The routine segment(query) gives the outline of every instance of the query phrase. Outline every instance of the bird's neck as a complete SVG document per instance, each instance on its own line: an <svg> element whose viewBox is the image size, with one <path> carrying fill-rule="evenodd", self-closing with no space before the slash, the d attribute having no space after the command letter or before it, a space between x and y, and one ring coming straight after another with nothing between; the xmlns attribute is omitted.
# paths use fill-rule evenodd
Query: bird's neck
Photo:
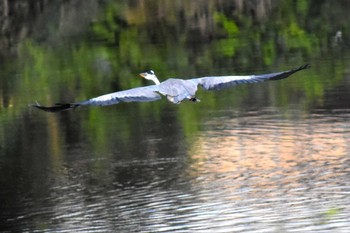
<svg viewBox="0 0 350 233"><path fill-rule="evenodd" d="M157 77L153 77L152 80L157 86L158 84L159 86L160 82Z"/></svg>

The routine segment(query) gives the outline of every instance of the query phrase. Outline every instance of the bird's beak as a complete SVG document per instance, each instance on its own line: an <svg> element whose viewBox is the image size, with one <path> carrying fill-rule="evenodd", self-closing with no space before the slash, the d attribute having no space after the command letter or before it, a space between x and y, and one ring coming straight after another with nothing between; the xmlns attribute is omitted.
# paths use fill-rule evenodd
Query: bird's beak
<svg viewBox="0 0 350 233"><path fill-rule="evenodd" d="M144 78L146 77L147 73L140 73L139 75Z"/></svg>

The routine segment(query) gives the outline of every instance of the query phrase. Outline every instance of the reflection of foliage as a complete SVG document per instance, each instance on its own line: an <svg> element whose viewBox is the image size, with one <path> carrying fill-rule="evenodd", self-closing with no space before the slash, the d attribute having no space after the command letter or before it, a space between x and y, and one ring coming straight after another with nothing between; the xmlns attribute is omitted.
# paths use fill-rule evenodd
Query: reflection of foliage
<svg viewBox="0 0 350 233"><path fill-rule="evenodd" d="M222 25L225 30L225 33L227 33L227 36L231 37L233 36L237 36L238 32L239 34L239 29L237 25L233 19L231 19L227 18L224 14L219 13L215 13L217 14L214 14L214 21L217 23Z"/></svg>
<svg viewBox="0 0 350 233"><path fill-rule="evenodd" d="M294 50L298 50L302 49L305 50L306 54L311 54L315 48L317 44L313 44L312 42L313 40L312 36L306 34L304 30L299 27L295 22L292 22L282 33L283 37L286 43L286 47L293 51Z"/></svg>
<svg viewBox="0 0 350 233"><path fill-rule="evenodd" d="M263 54L264 63L270 65L273 63L276 57L276 49L274 44L272 40L266 42L263 46L262 50Z"/></svg>
<svg viewBox="0 0 350 233"><path fill-rule="evenodd" d="M327 2L322 4L317 1L281 1L271 8L265 18L259 21L249 14L226 10L239 8L233 3L213 1L198 4L191 1L181 4L176 4L170 1L152 1L148 4L123 4L110 0L101 11L101 15L92 24L87 38L60 49L28 40L21 45L18 65L12 69L18 69L20 74L12 84L10 96L23 105L16 105L17 110L28 104L28 101L40 100L50 103L60 100L67 101L80 100L108 92L147 84L137 77L138 72L151 68L157 71L161 79L177 75L185 77L219 74L244 73L248 70L258 73L290 68L302 64L306 60L317 60L327 45L329 33L350 26L350 20L334 21L330 15L338 14L347 17L340 7L335 5L331 12L325 13ZM253 93L244 87L214 95L200 92L205 100L195 107L185 105L179 109L176 121L187 136L199 128L195 122L206 116L199 113L224 107L244 108L250 104L261 106L267 103L261 96L275 95L271 99L275 105L284 106L300 96L306 95L300 102L306 106L313 103L322 101L326 88L330 88L342 81L342 76L338 70L334 79L328 79L328 76L316 77L315 70L308 70L307 78L273 84L267 84ZM88 110L89 117L83 124L85 129L91 140L97 144L106 146L108 126L107 119L95 110ZM143 122L143 116L151 114L156 123L160 121L164 108L168 104L164 101L156 104L136 104L133 110L138 114L137 119ZM122 138L131 138L138 133L122 115L119 120L123 123L116 128L125 135L117 135ZM117 107L123 112L129 107ZM316 15L315 8L320 11Z"/></svg>
<svg viewBox="0 0 350 233"><path fill-rule="evenodd" d="M98 38L96 39L101 39L106 41L109 43L114 43L116 39L117 33L120 29L120 25L119 27L118 22L116 19L117 16L120 15L120 10L121 8L116 4L114 5L109 6L111 7L107 7L103 15L103 20L102 18L99 22L93 23L92 28L93 35L94 35Z"/></svg>

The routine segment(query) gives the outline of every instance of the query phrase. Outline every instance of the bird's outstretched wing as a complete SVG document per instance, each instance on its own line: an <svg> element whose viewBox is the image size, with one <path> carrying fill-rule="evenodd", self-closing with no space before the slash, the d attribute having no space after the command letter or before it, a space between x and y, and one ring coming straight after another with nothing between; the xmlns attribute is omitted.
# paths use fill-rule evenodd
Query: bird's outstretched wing
<svg viewBox="0 0 350 233"><path fill-rule="evenodd" d="M206 90L218 90L244 83L252 83L261 82L269 80L277 80L286 78L294 73L304 69L309 68L309 65L303 65L301 67L287 71L267 74L242 76L223 76L205 77L187 80L170 79L158 85L145 86L108 94L100 96L87 100L75 103L59 103L52 106L43 106L37 103L32 106L45 111L52 112L57 112L66 110L85 105L91 105L100 106L116 104L123 102L147 102L161 99L161 95L166 95L171 102L178 103L187 98L192 99L197 89L197 85L201 86ZM181 99L174 100L175 96L177 99L179 95Z"/></svg>
<svg viewBox="0 0 350 233"><path fill-rule="evenodd" d="M271 80L278 80L286 78L298 71L306 69L310 67L307 63L304 65L299 67L288 71L274 73L257 75L237 76L220 76L204 77L200 78L192 79L191 80L201 86L206 90L218 90L228 88L233 86L236 85L247 83L254 83L266 81Z"/></svg>
<svg viewBox="0 0 350 233"><path fill-rule="evenodd" d="M67 110L81 106L87 105L98 106L103 106L117 104L121 102L148 102L157 100L161 99L161 95L157 93L158 89L158 85L152 85L150 86L140 87L113 93L107 94L76 103L58 103L52 106L43 106L37 103L32 106L47 112L57 112Z"/></svg>

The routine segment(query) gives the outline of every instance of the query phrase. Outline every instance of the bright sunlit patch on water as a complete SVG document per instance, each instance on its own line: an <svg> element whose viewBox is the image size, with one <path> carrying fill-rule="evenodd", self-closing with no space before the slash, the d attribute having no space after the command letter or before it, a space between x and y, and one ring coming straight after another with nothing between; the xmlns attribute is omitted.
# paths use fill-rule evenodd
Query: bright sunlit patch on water
<svg viewBox="0 0 350 233"><path fill-rule="evenodd" d="M250 226L239 230L259 231L261 227L275 231L311 231L326 231L341 226L349 229L349 224L343 219L343 215L349 216L349 197L350 191L349 177L350 171L349 164L350 142L348 121L350 112L346 111L336 113L322 112L304 116L300 119L286 118L273 111L258 116L253 113L248 113L244 116L230 119L213 119L208 122L201 135L193 145L191 152L194 162L191 167L191 175L197 179L193 186L198 186L200 190L207 190L206 203L218 202L215 206L223 211L223 215L231 220L231 227L235 226L236 212L245 213L246 217L239 220L241 224L246 223ZM330 218L324 217L334 209L339 210Z"/></svg>

